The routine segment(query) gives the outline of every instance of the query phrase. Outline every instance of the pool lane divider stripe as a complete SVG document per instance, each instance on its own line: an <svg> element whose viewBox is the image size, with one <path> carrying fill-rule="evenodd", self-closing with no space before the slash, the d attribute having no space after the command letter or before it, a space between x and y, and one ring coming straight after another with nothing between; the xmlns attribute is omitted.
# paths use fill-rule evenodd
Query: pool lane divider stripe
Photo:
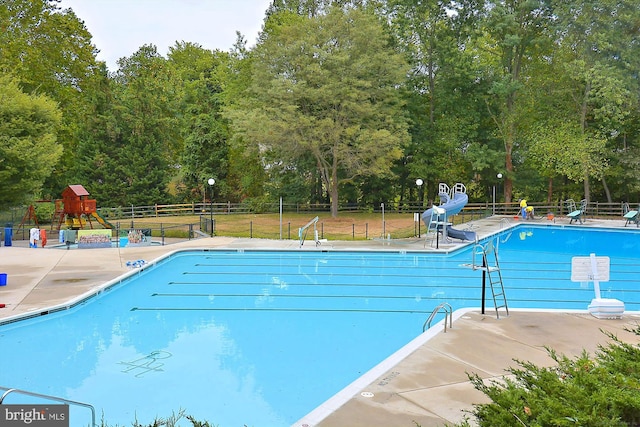
<svg viewBox="0 0 640 427"><path fill-rule="evenodd" d="M439 295L433 297L428 295L348 295L333 294L329 295L323 294L246 294L210 293L206 294L202 293L187 293L183 294L175 293L153 293L150 297L198 297L207 298L211 297L248 298L317 298L322 298L337 299L341 298L348 299L385 299L430 300L443 298ZM554 288L543 290L547 292L551 291L558 292L574 291L577 289L569 288ZM540 290L535 288L511 288L513 292L531 291ZM470 299L466 297L458 297L451 295L446 299ZM538 301L534 298L520 299L522 301ZM581 302L582 300L572 301L574 300L562 300L568 302ZM587 292L594 292L591 290L584 290ZM618 290L617 292L623 292Z"/></svg>
<svg viewBox="0 0 640 427"><path fill-rule="evenodd" d="M325 309L321 308L262 308L250 307L242 308L238 307L234 308L225 307L217 308L208 307L204 308L182 307L132 307L130 311L254 311L277 312L341 312L364 313L385 313L430 314L433 310L390 310L368 309L333 309L329 308Z"/></svg>
<svg viewBox="0 0 640 427"><path fill-rule="evenodd" d="M379 295L331 295L309 294L219 294L215 293L207 294L187 293L189 294L165 293L152 293L151 297L234 297L258 297L281 298L340 298L385 299L409 299L414 300L417 298L430 298L417 295L410 296L410 295L401 296L395 295L391 296Z"/></svg>
<svg viewBox="0 0 640 427"><path fill-rule="evenodd" d="M259 283L245 282L209 281L196 282L190 281L171 281L167 282L167 286L175 285L177 286L184 285L186 286L191 285L196 286L200 285L223 286L274 286L279 287L284 284L288 287L316 287L320 286L333 287L362 287L381 288L388 287L396 289L403 288L421 288L426 289L447 287L442 282L446 280L469 279L469 277L447 276L437 278L441 280L434 283L413 284L405 283L381 283L383 284L334 282L328 283L296 282L283 281L283 283L263 282ZM564 277L544 277L544 278L532 276L524 277L511 277L503 274L503 279L506 283L509 280L526 280L530 282L538 280L561 282L568 282L568 278ZM472 289L480 287L481 280L481 276L478 275L478 279L474 277L474 282L468 285L456 285L450 289ZM575 290L575 287L559 288L542 288L533 286L526 289L564 289ZM505 285L506 289L511 286Z"/></svg>
<svg viewBox="0 0 640 427"><path fill-rule="evenodd" d="M396 283L384 284L363 284L341 283L325 283L321 284L315 283L296 283L287 282L283 283L288 287L333 287L337 288L346 287L360 287L383 288L387 287L397 289L406 288L439 289L443 288L442 282L434 284L400 284ZM183 282L171 281L166 284L169 285L186 285L230 286L237 287L241 287L258 286L262 287L269 286L281 287L283 285L279 283L260 283L238 282L233 283L227 282ZM479 285L471 285L467 286L456 286L455 289L472 289L479 288Z"/></svg>
<svg viewBox="0 0 640 427"><path fill-rule="evenodd" d="M467 306L469 306L468 301L478 301L478 307L480 298L474 298L455 296L449 296L445 298L441 296L436 296L432 297L428 296L422 296L419 301L414 301L420 303L436 303L444 299L451 302L460 301L464 301ZM518 297L513 297L509 301L526 303L537 302L548 302L548 299L542 299ZM582 299L555 299L552 303L588 303L589 301ZM384 299L390 297L361 297L364 299ZM415 300L415 297L405 297L409 300ZM261 295L258 297L272 297L269 295ZM310 296L314 298L318 298L318 296ZM340 296L333 296L336 298L340 298Z"/></svg>

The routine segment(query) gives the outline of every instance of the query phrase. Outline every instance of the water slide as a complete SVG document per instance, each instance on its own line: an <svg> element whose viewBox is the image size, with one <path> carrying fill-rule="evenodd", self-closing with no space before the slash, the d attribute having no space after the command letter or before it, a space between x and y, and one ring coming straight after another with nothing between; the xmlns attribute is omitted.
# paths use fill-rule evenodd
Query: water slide
<svg viewBox="0 0 640 427"><path fill-rule="evenodd" d="M115 227L98 213L94 211L95 212L91 212L91 216L95 218L102 226L108 229L114 229Z"/></svg>
<svg viewBox="0 0 640 427"><path fill-rule="evenodd" d="M422 214L423 221L427 227L427 230L434 229L440 230L443 224L436 223L446 223L446 236L465 241L476 241L476 232L456 229L446 222L448 218L459 213L468 202L468 196L466 193L466 187L461 183L457 183L451 191L445 183L439 183L439 195L441 204L428 209Z"/></svg>

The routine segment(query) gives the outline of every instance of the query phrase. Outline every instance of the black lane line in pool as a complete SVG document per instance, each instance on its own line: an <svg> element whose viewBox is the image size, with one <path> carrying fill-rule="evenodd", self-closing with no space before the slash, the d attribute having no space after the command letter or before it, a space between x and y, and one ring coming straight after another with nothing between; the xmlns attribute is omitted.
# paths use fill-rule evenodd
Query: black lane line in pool
<svg viewBox="0 0 640 427"><path fill-rule="evenodd" d="M418 314L430 314L433 310L422 311L424 310L390 310L368 309L333 309L311 308L257 308L253 307L247 308L183 308L171 307L163 308L151 307L132 307L130 311L260 311L283 312L339 312L362 313L395 313Z"/></svg>
<svg viewBox="0 0 640 427"><path fill-rule="evenodd" d="M315 294L246 294L226 294L212 293L208 294L188 293L183 294L171 293L152 293L151 297L212 297L253 297L286 298L332 298L379 299L408 299L415 300L416 296L404 296L368 295L337 295Z"/></svg>
<svg viewBox="0 0 640 427"><path fill-rule="evenodd" d="M414 273L410 272L406 274L384 274L367 272L363 273L362 271L351 273L336 273L328 272L326 273L298 271L285 272L273 271L257 271L253 272L247 272L246 275L257 275L261 276L268 275L280 275L297 276L301 274L308 274L314 277L351 277L374 276L382 276L391 278L394 277L429 277L434 278L443 276L436 274L421 274L418 276ZM237 272L201 271L203 272L183 272L182 275L231 275L235 276L239 273ZM460 272L467 271L461 269Z"/></svg>
<svg viewBox="0 0 640 427"><path fill-rule="evenodd" d="M386 284L366 284L338 283L334 282L330 283L319 283L297 282L286 282L286 286L291 287L295 286L302 287L316 287L320 286L341 287L386 287L398 289L399 288L423 288L427 289L434 288L441 288L442 285L415 284L417 285L409 284L390 283ZM226 286L258 286L262 287L267 286L279 286L279 283L267 283L237 282L231 282L217 281L213 282L209 281L197 282L183 282L171 281L166 284L169 285L203 285ZM456 288L469 288L473 289L478 287L476 286L456 286Z"/></svg>
<svg viewBox="0 0 640 427"><path fill-rule="evenodd" d="M167 297L198 297L207 298L213 296L217 298L220 297L241 298L248 297L268 297L272 299L287 298L309 298L320 299L324 298L365 299L400 299L415 300L415 297L409 296L404 297L390 296L353 296L331 295L276 295L254 294L245 295L241 294L237 295L227 294L152 294L152 296ZM508 298L512 302L521 302L530 303L534 302L549 303L549 300L532 298ZM551 302L555 304L562 303L581 303L586 301L579 299L555 299ZM446 298L449 302L474 300L479 298L449 296ZM421 301L440 301L442 298L438 296L434 297L424 296L420 296ZM315 309L295 308L282 309L276 308L268 309L276 311L283 310L306 311ZM251 307L247 308L239 308L226 308L228 310L262 310L260 309ZM348 309L330 309L333 311L351 311ZM202 308L182 308L185 310L199 310ZM387 310L369 310L373 312L384 312ZM211 308L213 310L225 310L225 308ZM400 311L403 312L423 312L421 311ZM326 311L323 309L317 309L320 311ZM517 289L520 290L528 290L526 289ZM536 289L528 289L533 291ZM490 302L488 298L487 302Z"/></svg>

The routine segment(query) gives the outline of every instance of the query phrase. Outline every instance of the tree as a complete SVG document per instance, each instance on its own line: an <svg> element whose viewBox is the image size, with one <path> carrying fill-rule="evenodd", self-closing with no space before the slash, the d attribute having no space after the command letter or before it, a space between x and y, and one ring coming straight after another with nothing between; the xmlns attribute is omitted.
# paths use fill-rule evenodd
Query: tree
<svg viewBox="0 0 640 427"><path fill-rule="evenodd" d="M473 174L488 169L495 171L500 162L496 161L495 148L488 148L488 142L495 143L493 139L482 135L482 128L487 126L482 118L487 108L476 101L481 98L482 85L476 83L473 76L477 74L472 56L467 53L467 46L478 25L479 19L478 6L474 0L451 2L445 1L417 2L410 0L388 0L387 4L392 30L396 36L399 47L407 55L411 68L406 86L407 108L410 117L412 142L408 147L402 162L398 162L396 168L401 179L401 185L413 188L416 177L423 179L431 198L437 197L438 182L455 182L472 178Z"/></svg>
<svg viewBox="0 0 640 427"><path fill-rule="evenodd" d="M485 70L485 78L491 85L486 99L488 111L495 124L497 132L504 145L505 172L504 189L506 202L511 202L514 171L514 149L518 149L519 135L523 121L527 116L522 108L522 93L527 81L527 64L538 59L541 47L550 42L545 29L551 19L551 10L546 0L502 0L493 2L487 6L488 14L484 27L484 36L476 41L478 57L482 59Z"/></svg>
<svg viewBox="0 0 640 427"><path fill-rule="evenodd" d="M235 129L244 140L260 147L263 153L271 152L281 162L295 168L295 161L311 154L330 198L332 215L337 217L340 185L362 176L389 176L392 162L401 157L404 144L408 141L407 126L402 110L402 100L397 87L403 82L407 67L404 59L390 48L387 34L377 18L370 13L357 9L343 9L331 7L324 16L293 18L271 31L255 51L253 81L247 93L247 99L228 113Z"/></svg>
<svg viewBox="0 0 640 427"><path fill-rule="evenodd" d="M542 121L533 128L529 152L530 156L540 167L540 172L551 177L557 175L563 176L574 182L581 182L589 177L601 177L606 169L607 163L603 160L605 156L606 138L596 134L586 135L577 124L565 121L557 121L550 120ZM551 197L551 191L549 191L548 202Z"/></svg>
<svg viewBox="0 0 640 427"><path fill-rule="evenodd" d="M226 187L229 153L228 142L229 134L227 122L221 114L224 101L223 94L229 60L229 54L207 50L196 44L181 42L170 48L168 56L168 66L173 68L183 88L183 98L179 105L181 121L180 130L184 145L180 158L180 179L175 182L183 191L182 199L190 201L203 200L205 187L207 179L213 177L216 181L217 195L227 194Z"/></svg>
<svg viewBox="0 0 640 427"><path fill-rule="evenodd" d="M89 99L94 89L92 85L95 74L100 72L95 57L97 51L91 42L91 36L80 19L69 9L61 10L58 1L50 0L2 0L0 4L0 73L7 73L13 75L22 91L31 94L44 94L49 98L57 102L62 113L62 121L57 133L59 142L64 146L65 154L61 159L61 164L55 166L45 185L45 192L59 194L68 183L66 173L74 163L74 158L79 140L77 132L85 119L84 113L89 109Z"/></svg>
<svg viewBox="0 0 640 427"><path fill-rule="evenodd" d="M144 45L133 56L119 60L120 68L109 81L102 80L101 93L94 93L92 110L96 115L84 131L84 139L77 161L85 164L79 176L87 179L86 188L99 199L101 204L124 206L132 204L147 205L170 200L167 186L172 176L179 167L179 155L182 149L182 142L178 130L176 102L181 99L180 86L168 68L165 59L158 54L154 45Z"/></svg>
<svg viewBox="0 0 640 427"><path fill-rule="evenodd" d="M0 75L0 183L0 205L9 206L32 201L41 191L43 184L62 154L62 146L57 142L56 133L61 122L61 114L55 102L43 95L30 95L23 93L15 79Z"/></svg>
<svg viewBox="0 0 640 427"><path fill-rule="evenodd" d="M557 2L555 10L557 18L554 34L558 44L554 56L556 68L566 81L558 93L571 100L571 115L566 118L579 126L583 141L588 147L593 140L612 140L611 136L623 133L628 116L638 104L637 57L637 45L640 40L637 29L640 15L637 5L632 2L605 0L573 0ZM590 199L590 178L601 179L609 202L611 198L601 169L584 168L583 176L578 180L584 183L584 198ZM599 163L606 164L609 157L603 149Z"/></svg>

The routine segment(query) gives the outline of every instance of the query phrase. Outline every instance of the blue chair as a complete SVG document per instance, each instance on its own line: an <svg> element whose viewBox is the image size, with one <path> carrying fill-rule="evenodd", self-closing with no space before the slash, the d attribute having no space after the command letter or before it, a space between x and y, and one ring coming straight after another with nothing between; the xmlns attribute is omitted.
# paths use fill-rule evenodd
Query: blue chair
<svg viewBox="0 0 640 427"><path fill-rule="evenodd" d="M637 210L630 210L629 205L630 204L626 203L624 205L624 213L623 217L626 221L625 224L625 228L628 224L633 223L635 223L637 227L640 227L640 204Z"/></svg>
<svg viewBox="0 0 640 427"><path fill-rule="evenodd" d="M569 214L566 216L570 218L570 224L578 220L581 224L585 223L583 217L586 211L587 203L586 199L581 200L579 209L573 199L569 199L565 202L568 208Z"/></svg>

